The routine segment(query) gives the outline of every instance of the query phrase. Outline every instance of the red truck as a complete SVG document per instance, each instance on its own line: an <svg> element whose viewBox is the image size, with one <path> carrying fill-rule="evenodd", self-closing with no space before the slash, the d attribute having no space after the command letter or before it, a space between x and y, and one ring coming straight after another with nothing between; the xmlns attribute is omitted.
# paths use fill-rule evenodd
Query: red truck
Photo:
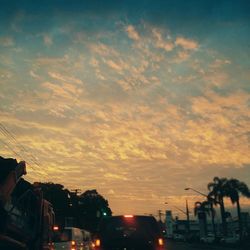
<svg viewBox="0 0 250 250"><path fill-rule="evenodd" d="M31 250L50 250L52 247L52 240L53 228L55 217L51 203L44 199L41 189L33 185L21 178L22 176L26 174L26 165L24 161L18 163L15 159L9 158L4 158L0 156L0 249L6 249L20 250L24 249Z"/></svg>

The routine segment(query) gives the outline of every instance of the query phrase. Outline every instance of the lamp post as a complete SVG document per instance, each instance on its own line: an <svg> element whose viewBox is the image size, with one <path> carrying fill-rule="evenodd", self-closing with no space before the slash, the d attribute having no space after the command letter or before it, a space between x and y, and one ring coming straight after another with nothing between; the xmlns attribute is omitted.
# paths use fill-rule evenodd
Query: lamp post
<svg viewBox="0 0 250 250"><path fill-rule="evenodd" d="M189 234L190 230L190 219L189 214L190 214L188 206L188 201L186 198L186 211L185 211L181 209L176 206L173 206L174 208L186 215L187 223L187 231ZM165 204L168 204L168 202L165 202Z"/></svg>
<svg viewBox="0 0 250 250"><path fill-rule="evenodd" d="M163 216L162 210L158 210L158 213L159 221L162 222L162 214Z"/></svg>
<svg viewBox="0 0 250 250"><path fill-rule="evenodd" d="M215 199L211 197L208 196L210 195L207 195L195 189L188 187L184 189L184 190L188 191L186 190L191 190L207 198L208 202L210 203L210 207L212 218L212 224L214 236L216 236L215 220L214 211L213 205L213 201L215 201Z"/></svg>

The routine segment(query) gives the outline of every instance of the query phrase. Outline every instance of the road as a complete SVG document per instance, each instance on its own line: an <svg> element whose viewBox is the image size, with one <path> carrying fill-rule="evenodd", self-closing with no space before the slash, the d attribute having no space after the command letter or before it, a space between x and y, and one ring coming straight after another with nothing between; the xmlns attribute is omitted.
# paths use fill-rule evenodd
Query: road
<svg viewBox="0 0 250 250"><path fill-rule="evenodd" d="M250 248L246 247L234 247L230 246L230 247L214 245L204 244L194 244L182 242L178 242L168 241L166 244L166 250L246 250L250 249Z"/></svg>

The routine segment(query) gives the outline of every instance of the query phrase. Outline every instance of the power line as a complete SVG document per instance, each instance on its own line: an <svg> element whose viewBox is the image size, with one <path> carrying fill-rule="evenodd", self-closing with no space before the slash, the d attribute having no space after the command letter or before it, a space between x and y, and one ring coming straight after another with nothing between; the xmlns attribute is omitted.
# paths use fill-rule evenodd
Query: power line
<svg viewBox="0 0 250 250"><path fill-rule="evenodd" d="M76 195L81 192L81 189L73 189L70 191Z"/></svg>
<svg viewBox="0 0 250 250"><path fill-rule="evenodd" d="M14 150L5 142L1 139L0 140L4 145L8 147L8 149L12 152L18 157L22 159L22 156Z"/></svg>
<svg viewBox="0 0 250 250"><path fill-rule="evenodd" d="M0 130L2 130L5 134L11 138L12 138L13 142L15 142L15 145L18 145L16 146L21 148L21 152L22 151L28 154L32 157L32 162L38 165L40 165L37 162L35 157L28 151L27 150L23 145L19 143L17 139L14 137L13 133L12 133L9 131L7 129L1 122L0 125Z"/></svg>
<svg viewBox="0 0 250 250"><path fill-rule="evenodd" d="M21 159L24 159L24 157L17 152L7 143L1 139L0 140L5 147L6 147L13 153L14 153L15 156ZM37 174L41 176L42 175L44 175L40 173L40 170L36 170L29 160L25 159L25 162L29 165L32 170L36 171ZM48 175L46 172L45 175Z"/></svg>
<svg viewBox="0 0 250 250"><path fill-rule="evenodd" d="M9 144L5 142L1 139L0 140L5 146L7 146L8 149L13 153L15 153L13 154L21 159L25 159L21 156L23 155L21 155L9 146ZM30 166L34 171L35 169L29 161L25 160L25 161L29 166L30 164Z"/></svg>
<svg viewBox="0 0 250 250"><path fill-rule="evenodd" d="M31 165L32 169L34 169L34 167L28 162L31 160L26 158L28 157L22 157L24 156L19 153L21 152L17 152L17 151L13 149L15 147L19 149L20 150L17 146L18 145L13 144L15 145L14 147L12 143L13 143L13 142L9 140L10 139L4 134L3 134L1 130L0 131L3 135L5 135L6 139L6 141L1 140L4 145L7 146L8 149L12 152L18 157L21 159L25 159L26 163L30 165Z"/></svg>
<svg viewBox="0 0 250 250"><path fill-rule="evenodd" d="M40 169L42 170L42 168L40 164L39 164L34 156L21 144L19 142L15 137L13 133L11 133L1 122L0 125L0 132L8 139L9 143L4 142L1 140L8 148L11 151L20 158L22 159L23 157L13 149L12 148L9 144L10 144L13 143L18 149L24 153L25 157L28 161L26 160L26 162L30 165L33 170L35 170L35 168L28 162L31 162L35 165ZM45 175L48 175L46 172Z"/></svg>

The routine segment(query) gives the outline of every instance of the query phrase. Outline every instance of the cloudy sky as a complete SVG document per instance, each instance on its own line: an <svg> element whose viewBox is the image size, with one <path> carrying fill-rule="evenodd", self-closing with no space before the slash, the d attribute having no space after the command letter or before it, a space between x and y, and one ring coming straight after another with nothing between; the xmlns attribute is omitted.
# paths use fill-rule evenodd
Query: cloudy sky
<svg viewBox="0 0 250 250"><path fill-rule="evenodd" d="M160 209L179 207L183 209L187 197L191 207L195 201L204 199L184 190L188 186L207 193L206 185L216 176L237 178L250 185L250 158L249 154L250 116L249 102L250 82L250 2L241 0L207 1L202 0L180 1L167 0L121 1L62 1L13 1L1 0L0 18L0 151L2 156L26 160L28 164L27 180L61 183L68 189L78 188L82 190L95 189L107 198L114 213L155 213ZM242 200L246 210L250 201Z"/></svg>

